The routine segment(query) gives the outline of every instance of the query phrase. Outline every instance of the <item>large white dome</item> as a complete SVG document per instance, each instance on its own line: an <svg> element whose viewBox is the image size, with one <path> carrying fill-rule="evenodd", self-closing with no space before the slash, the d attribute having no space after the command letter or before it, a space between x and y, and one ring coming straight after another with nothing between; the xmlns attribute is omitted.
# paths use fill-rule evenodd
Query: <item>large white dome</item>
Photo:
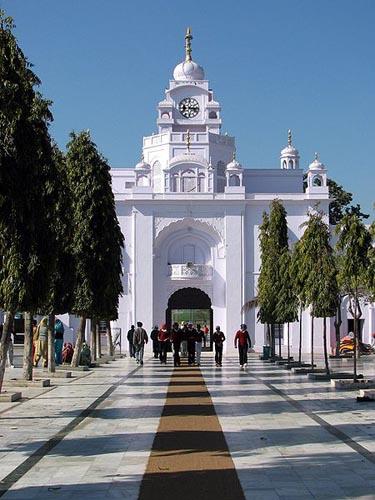
<svg viewBox="0 0 375 500"><path fill-rule="evenodd" d="M187 81L204 80L204 71L202 67L198 64L191 60L187 60L189 61L184 61L176 66L173 72L173 76L174 80L179 81Z"/></svg>

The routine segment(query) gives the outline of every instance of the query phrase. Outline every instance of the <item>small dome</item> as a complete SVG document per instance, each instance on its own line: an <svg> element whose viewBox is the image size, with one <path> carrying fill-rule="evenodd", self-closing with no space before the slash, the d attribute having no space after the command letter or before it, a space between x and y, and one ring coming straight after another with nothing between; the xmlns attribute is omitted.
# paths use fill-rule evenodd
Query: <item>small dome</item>
<svg viewBox="0 0 375 500"><path fill-rule="evenodd" d="M326 170L326 168L324 164L320 162L319 158L318 153L315 153L315 158L313 162L308 166L309 170Z"/></svg>
<svg viewBox="0 0 375 500"><path fill-rule="evenodd" d="M297 157L299 156L299 152L298 151L292 144L292 133L290 129L288 131L288 143L286 147L282 149L280 154L282 158L283 156L288 157L292 156Z"/></svg>
<svg viewBox="0 0 375 500"><path fill-rule="evenodd" d="M235 151L233 154L233 158L231 162L227 164L226 169L227 170L240 170L242 169L242 165L236 160Z"/></svg>
<svg viewBox="0 0 375 500"><path fill-rule="evenodd" d="M293 145L289 145L282 149L280 155L283 156L299 156L299 152L298 151Z"/></svg>
<svg viewBox="0 0 375 500"><path fill-rule="evenodd" d="M179 81L187 81L204 80L204 71L202 67L192 60L192 52L191 41L193 38L191 32L191 28L187 28L185 39L185 60L176 66L173 72L173 76L174 80Z"/></svg>
<svg viewBox="0 0 375 500"><path fill-rule="evenodd" d="M151 168L151 167L148 163L144 161L143 154L140 162L136 164L135 169L138 170L150 170Z"/></svg>
<svg viewBox="0 0 375 500"><path fill-rule="evenodd" d="M204 80L204 70L200 65L195 62L191 60L186 60L188 61L184 61L176 66L173 72L173 76L174 80L179 81L187 81Z"/></svg>

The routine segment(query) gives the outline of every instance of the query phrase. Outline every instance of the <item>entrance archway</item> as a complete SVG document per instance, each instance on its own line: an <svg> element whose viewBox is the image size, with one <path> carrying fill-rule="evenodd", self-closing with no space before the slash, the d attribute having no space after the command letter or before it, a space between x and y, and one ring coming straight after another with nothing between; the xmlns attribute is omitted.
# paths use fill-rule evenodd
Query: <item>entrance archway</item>
<svg viewBox="0 0 375 500"><path fill-rule="evenodd" d="M212 350L213 314L211 299L205 292L197 288L187 287L174 292L170 297L168 303L168 307L166 311L166 322L169 328L174 321L180 323L192 321L195 327L198 323L202 327L207 324L209 331L206 341L206 350Z"/></svg>

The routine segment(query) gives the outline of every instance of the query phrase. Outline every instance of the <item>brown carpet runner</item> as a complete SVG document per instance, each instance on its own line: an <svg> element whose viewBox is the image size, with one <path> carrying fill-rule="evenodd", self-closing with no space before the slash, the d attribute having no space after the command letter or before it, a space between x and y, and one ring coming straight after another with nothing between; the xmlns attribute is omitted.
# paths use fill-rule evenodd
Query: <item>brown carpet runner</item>
<svg viewBox="0 0 375 500"><path fill-rule="evenodd" d="M231 500L244 500L244 495L223 433L210 396L199 368L180 367L174 370L168 390L167 397L153 445L146 471L141 484L139 500L216 500L220 499Z"/></svg>

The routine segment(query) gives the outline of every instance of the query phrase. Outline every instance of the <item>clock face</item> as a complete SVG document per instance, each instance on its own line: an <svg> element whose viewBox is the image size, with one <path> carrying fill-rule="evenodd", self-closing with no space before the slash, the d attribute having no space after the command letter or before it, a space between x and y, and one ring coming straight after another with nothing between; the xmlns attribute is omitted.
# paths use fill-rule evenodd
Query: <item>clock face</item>
<svg viewBox="0 0 375 500"><path fill-rule="evenodd" d="M184 98L179 104L179 110L182 115L186 118L194 118L199 112L199 105L197 101L193 98Z"/></svg>

